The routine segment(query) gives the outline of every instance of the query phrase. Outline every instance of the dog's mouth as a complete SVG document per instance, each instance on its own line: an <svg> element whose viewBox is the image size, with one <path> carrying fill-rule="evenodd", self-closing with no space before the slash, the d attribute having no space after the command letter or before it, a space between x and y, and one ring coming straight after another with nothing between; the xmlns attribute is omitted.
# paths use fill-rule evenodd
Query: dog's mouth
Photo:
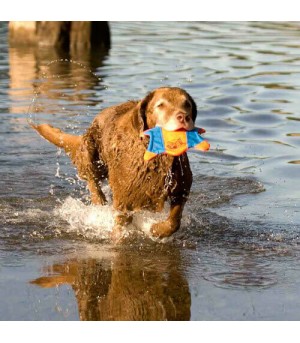
<svg viewBox="0 0 300 343"><path fill-rule="evenodd" d="M163 126L164 129L170 131L184 130L189 131L193 129L194 129L195 126L193 121L192 120L188 122L184 121L185 122L181 122L175 119L176 120L170 120L164 125Z"/></svg>

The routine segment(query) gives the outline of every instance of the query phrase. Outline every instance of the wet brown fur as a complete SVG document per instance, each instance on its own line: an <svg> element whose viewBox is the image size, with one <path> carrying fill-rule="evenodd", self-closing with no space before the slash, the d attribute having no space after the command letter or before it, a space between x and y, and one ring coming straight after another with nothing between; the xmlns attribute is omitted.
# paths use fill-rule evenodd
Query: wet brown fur
<svg viewBox="0 0 300 343"><path fill-rule="evenodd" d="M107 177L113 194L113 207L120 212L115 220L116 224L112 234L118 234L131 220L132 212L139 210L161 211L168 196L171 204L169 217L163 222L152 225L151 231L154 236L163 237L169 236L179 228L183 208L188 196L192 182L192 176L187 155L184 154L178 157L173 157L166 155L159 155L146 163L143 158L149 140L140 138L141 132L156 125L157 111L154 106L158 99L163 98L168 100L163 111L166 118L179 108L189 112L194 123L197 112L195 103L189 94L180 88L160 88L148 94L142 101L131 101L105 109L96 116L90 127L83 136L78 136L67 134L47 124L37 125L32 125L44 138L58 146L64 148L77 168L80 178L86 180L91 194L91 199L94 204L105 204L106 200L101 188L101 181Z"/></svg>

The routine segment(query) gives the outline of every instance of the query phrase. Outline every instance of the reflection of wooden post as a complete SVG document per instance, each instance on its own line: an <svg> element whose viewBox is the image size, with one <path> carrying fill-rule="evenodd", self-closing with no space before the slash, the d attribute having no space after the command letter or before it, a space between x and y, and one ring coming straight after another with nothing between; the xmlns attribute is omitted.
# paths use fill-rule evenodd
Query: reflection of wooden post
<svg viewBox="0 0 300 343"><path fill-rule="evenodd" d="M24 47L24 52L15 50L17 49L11 48L9 50L9 74L10 80L8 93L10 97L11 102L9 110L12 113L27 113L30 102L34 95L33 89L30 80L37 80L37 67L36 56L35 52L30 49Z"/></svg>
<svg viewBox="0 0 300 343"><path fill-rule="evenodd" d="M9 40L10 44L15 46L22 45L52 46L58 48L63 48L65 51L70 49L74 50L102 48L106 49L110 48L110 37L109 26L107 22L77 22L57 21L53 22L49 21L42 21L38 22L9 22Z"/></svg>

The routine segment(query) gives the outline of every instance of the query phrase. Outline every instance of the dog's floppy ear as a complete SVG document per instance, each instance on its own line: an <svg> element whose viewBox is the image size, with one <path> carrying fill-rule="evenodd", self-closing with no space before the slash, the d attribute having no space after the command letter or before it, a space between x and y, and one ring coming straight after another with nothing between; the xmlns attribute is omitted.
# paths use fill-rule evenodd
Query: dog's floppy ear
<svg viewBox="0 0 300 343"><path fill-rule="evenodd" d="M194 100L189 93L186 92L186 93L188 96L192 106L192 118L194 122L195 122L197 115L197 106Z"/></svg>
<svg viewBox="0 0 300 343"><path fill-rule="evenodd" d="M143 121L144 125L144 130L150 129L149 128L149 122L151 121L149 117L148 119L147 116L148 106L154 95L154 91L151 91L146 97L140 101L139 106L139 114Z"/></svg>

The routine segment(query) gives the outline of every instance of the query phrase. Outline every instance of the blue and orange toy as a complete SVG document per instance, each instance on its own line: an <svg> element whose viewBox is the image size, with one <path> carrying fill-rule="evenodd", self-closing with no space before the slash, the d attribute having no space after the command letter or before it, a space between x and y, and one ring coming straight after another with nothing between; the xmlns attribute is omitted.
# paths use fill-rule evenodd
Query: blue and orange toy
<svg viewBox="0 0 300 343"><path fill-rule="evenodd" d="M144 155L144 160L148 161L152 159L159 154L167 154L173 156L178 156L182 154L191 148L203 151L209 150L210 144L205 140L201 136L202 133L205 133L205 130L201 128L195 128L189 131L181 129L174 131L169 131L161 127L157 126L142 133L142 136L150 136L148 147Z"/></svg>

